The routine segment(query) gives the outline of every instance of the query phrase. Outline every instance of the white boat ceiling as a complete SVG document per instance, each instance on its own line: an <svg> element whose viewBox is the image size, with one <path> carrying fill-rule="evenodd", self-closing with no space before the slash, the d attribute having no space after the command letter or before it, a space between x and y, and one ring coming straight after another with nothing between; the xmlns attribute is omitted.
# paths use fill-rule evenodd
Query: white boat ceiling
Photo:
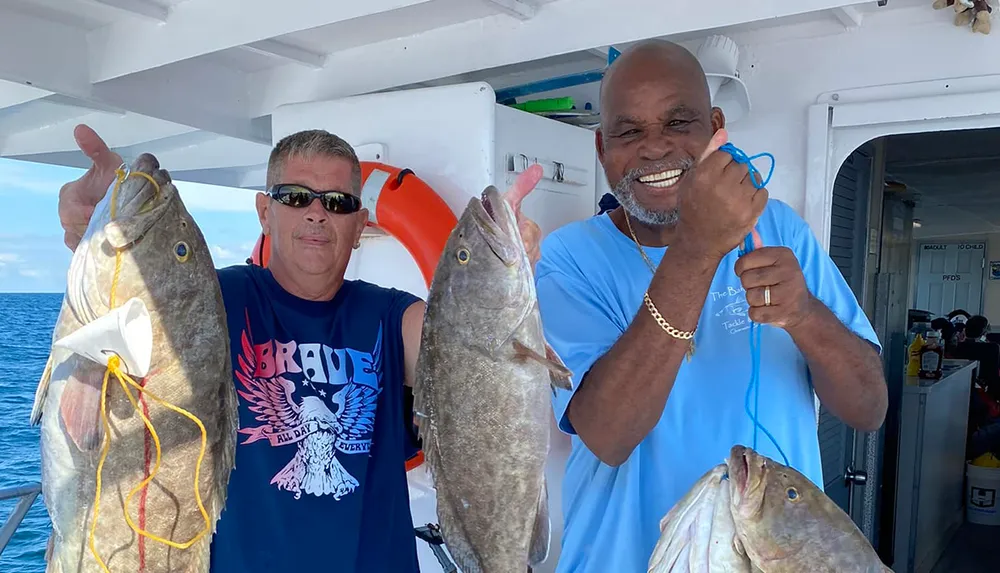
<svg viewBox="0 0 1000 573"><path fill-rule="evenodd" d="M282 104L321 100L394 89L478 80L488 81L497 89L554 76L601 68L606 63L608 45L621 49L636 40L660 36L696 45L703 38L720 32L737 40L748 33L788 36L849 34L871 17L887 22L891 12L917 14L926 21L931 0L890 0L887 4L838 0L719 0L709 3L696 0L159 0L0 0L0 156L83 168L89 163L75 148L72 132L76 123L89 123L127 158L145 150L156 154L177 179L238 187L259 188L271 143L270 114Z"/></svg>

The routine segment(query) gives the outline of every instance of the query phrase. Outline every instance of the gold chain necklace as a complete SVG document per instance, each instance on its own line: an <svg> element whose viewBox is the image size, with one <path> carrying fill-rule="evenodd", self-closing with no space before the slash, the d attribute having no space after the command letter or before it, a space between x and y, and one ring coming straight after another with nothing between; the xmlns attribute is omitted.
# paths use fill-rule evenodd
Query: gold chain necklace
<svg viewBox="0 0 1000 573"><path fill-rule="evenodd" d="M663 317L655 306L650 297L648 291L644 295L644 302L649 312L660 327L671 337L689 341L689 348L686 353L686 358L689 362L695 351L694 337L695 330L689 331L682 331L669 324ZM622 211L631 236L644 260L652 273L655 275L656 269L639 242L633 230L627 210L623 206Z"/></svg>

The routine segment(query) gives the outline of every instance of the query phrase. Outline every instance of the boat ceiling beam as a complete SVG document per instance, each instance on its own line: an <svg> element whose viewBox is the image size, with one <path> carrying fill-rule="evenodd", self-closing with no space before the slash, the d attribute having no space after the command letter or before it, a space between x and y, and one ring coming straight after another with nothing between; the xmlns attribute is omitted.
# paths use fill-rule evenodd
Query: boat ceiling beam
<svg viewBox="0 0 1000 573"><path fill-rule="evenodd" d="M253 118L247 108L248 76L238 71L198 61L192 61L160 70L155 76L131 75L109 82L91 83L88 76L88 47L86 30L20 13L6 13L0 20L0 79L39 90L62 95L87 104L92 104L92 108L132 113L250 141L270 142L270 127L268 122ZM27 50L1 49L5 46L32 46ZM137 45L131 51L140 53L144 45ZM22 96L30 91L20 90Z"/></svg>
<svg viewBox="0 0 1000 573"><path fill-rule="evenodd" d="M30 86L18 83L4 81L0 81L0 110L43 98L51 94L51 92Z"/></svg>
<svg viewBox="0 0 1000 573"><path fill-rule="evenodd" d="M330 54L322 71L306 70L290 65L254 73L251 85L264 87L250 96L259 99L253 106L255 115L264 115L287 103L325 100L426 82L461 74L612 45L625 44L653 37L665 37L711 29L868 3L855 0L756 0L717 0L710 9L692 9L687 0L617 0L615 10L608 10L606 0L564 0L546 4L530 19L511 27L510 18L504 14L435 29L417 35L378 42ZM649 18L649 13L672 13L671 18Z"/></svg>
<svg viewBox="0 0 1000 573"><path fill-rule="evenodd" d="M262 40L241 47L244 49L250 51L280 58L306 67L310 69L321 69L325 63L326 58L326 54L320 54L307 50L276 40Z"/></svg>
<svg viewBox="0 0 1000 573"><path fill-rule="evenodd" d="M486 2L492 5L504 13L519 20L528 20L534 17L536 12L536 7L525 0L486 0Z"/></svg>
<svg viewBox="0 0 1000 573"><path fill-rule="evenodd" d="M863 14L854 7L852 6L844 6L842 7L835 8L831 11L834 17L848 30L854 30L861 27L863 20Z"/></svg>
<svg viewBox="0 0 1000 573"><path fill-rule="evenodd" d="M162 24L166 22L169 14L170 8L144 0L85 0L91 4L98 4L103 5L129 17L134 23L136 19L149 22L153 24Z"/></svg>
<svg viewBox="0 0 1000 573"><path fill-rule="evenodd" d="M91 53L90 80L96 83L168 65L173 63L294 33L428 2L433 0L366 0L362 2L341 2L325 0L186 0L174 6L166 24L120 22L91 31L88 40Z"/></svg>
<svg viewBox="0 0 1000 573"><path fill-rule="evenodd" d="M97 131L112 148L118 149L155 139L193 132L192 128L136 114L113 114L96 111L81 110L82 114L75 114L60 121L45 123L37 129L28 129L6 134L0 141L0 156L17 156L66 152L79 152L73 136L74 127L80 123L85 123Z"/></svg>

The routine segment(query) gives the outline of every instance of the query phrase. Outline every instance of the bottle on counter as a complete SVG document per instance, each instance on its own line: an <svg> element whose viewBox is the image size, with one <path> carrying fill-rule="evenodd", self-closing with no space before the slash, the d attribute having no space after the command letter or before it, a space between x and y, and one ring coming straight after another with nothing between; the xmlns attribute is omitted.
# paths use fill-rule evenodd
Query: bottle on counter
<svg viewBox="0 0 1000 573"><path fill-rule="evenodd" d="M924 339L921 333L917 332L909 346L908 351L909 361L908 359L907 371L906 375L909 377L913 376L917 376L920 370L921 360L921 350L925 343Z"/></svg>
<svg viewBox="0 0 1000 573"><path fill-rule="evenodd" d="M919 352L919 368L918 377L924 379L940 379L942 375L943 357L943 347L941 339L941 333L935 330L927 331L927 338L923 346Z"/></svg>

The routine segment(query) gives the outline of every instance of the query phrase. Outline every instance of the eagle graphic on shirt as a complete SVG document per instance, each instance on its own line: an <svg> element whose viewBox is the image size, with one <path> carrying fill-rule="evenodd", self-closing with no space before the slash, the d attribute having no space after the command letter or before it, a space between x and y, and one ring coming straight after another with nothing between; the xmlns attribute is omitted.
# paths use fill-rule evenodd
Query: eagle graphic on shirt
<svg viewBox="0 0 1000 573"><path fill-rule="evenodd" d="M242 387L237 390L261 425L238 430L247 437L240 445L267 439L273 448L295 444L296 450L291 460L269 482L279 489L292 492L297 500L303 493L318 496L332 495L337 501L354 491L360 483L338 460L338 455L369 454L378 396L381 390L382 368L382 329L380 324L372 353L350 349L335 349L319 344L278 343L274 341L252 345L248 320L242 336L242 350L235 373Z"/></svg>

